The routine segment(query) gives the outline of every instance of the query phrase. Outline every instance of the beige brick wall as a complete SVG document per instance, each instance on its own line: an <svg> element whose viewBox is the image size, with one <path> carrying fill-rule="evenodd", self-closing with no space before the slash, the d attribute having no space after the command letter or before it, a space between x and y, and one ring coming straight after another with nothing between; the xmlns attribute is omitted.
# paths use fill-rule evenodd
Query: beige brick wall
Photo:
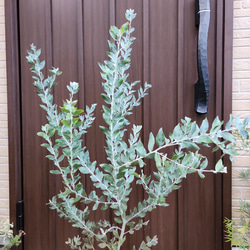
<svg viewBox="0 0 250 250"><path fill-rule="evenodd" d="M7 117L7 93L6 70L6 66L5 43L5 29L4 6L4 0L0 0L0 220L8 218L9 214L9 189L8 184L9 186L8 165L8 138Z"/></svg>
<svg viewBox="0 0 250 250"><path fill-rule="evenodd" d="M250 115L250 0L234 0L234 27L233 50L233 112L234 116L239 114L243 117ZM236 210L239 206L240 198L250 202L250 182L240 180L239 175L240 171L250 168L250 156L246 153L242 153L242 154L234 158L232 177L232 181L233 185L232 190L232 195L233 217L235 220L239 220L239 215Z"/></svg>

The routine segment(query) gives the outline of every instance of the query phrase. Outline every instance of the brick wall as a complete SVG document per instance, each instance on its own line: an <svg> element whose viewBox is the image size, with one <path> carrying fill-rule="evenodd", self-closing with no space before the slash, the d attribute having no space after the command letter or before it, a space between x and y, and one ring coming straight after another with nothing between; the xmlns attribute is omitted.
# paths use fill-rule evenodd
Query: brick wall
<svg viewBox="0 0 250 250"><path fill-rule="evenodd" d="M7 117L7 93L6 70L6 66L5 43L5 29L4 6L4 0L0 0L0 220L8 218L9 214L9 203L8 198L9 200L8 178L9 180L8 171L8 140Z"/></svg>
<svg viewBox="0 0 250 250"><path fill-rule="evenodd" d="M233 50L233 112L234 116L239 114L243 117L250 115L250 0L234 0L234 27ZM236 210L239 206L240 198L250 202L250 182L242 181L239 177L240 171L245 169L250 168L250 156L246 153L242 153L242 154L234 158L233 169L232 176L233 174L232 184L233 182L232 193L233 219L239 220L239 215Z"/></svg>

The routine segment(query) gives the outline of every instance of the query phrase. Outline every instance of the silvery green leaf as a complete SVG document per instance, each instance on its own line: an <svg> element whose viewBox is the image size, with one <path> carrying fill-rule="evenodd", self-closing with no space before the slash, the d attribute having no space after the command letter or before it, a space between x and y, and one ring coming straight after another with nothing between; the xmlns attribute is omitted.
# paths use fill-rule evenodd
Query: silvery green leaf
<svg viewBox="0 0 250 250"><path fill-rule="evenodd" d="M222 160L221 158L216 164L215 168L216 172L220 172L223 171L224 167Z"/></svg>
<svg viewBox="0 0 250 250"><path fill-rule="evenodd" d="M245 129L241 129L240 132L241 136L245 139L249 139L249 135L247 130Z"/></svg>
<svg viewBox="0 0 250 250"><path fill-rule="evenodd" d="M37 135L44 138L45 140L47 137L47 135L46 134L42 132L38 132Z"/></svg>
<svg viewBox="0 0 250 250"><path fill-rule="evenodd" d="M186 178L187 173L185 168L183 166L179 165L178 168L178 169L180 173L183 178Z"/></svg>
<svg viewBox="0 0 250 250"><path fill-rule="evenodd" d="M116 45L111 41L108 41L109 47L111 52L116 53L117 51Z"/></svg>
<svg viewBox="0 0 250 250"><path fill-rule="evenodd" d="M111 100L107 95L103 94L101 94L101 96L103 99L107 104L111 104Z"/></svg>
<svg viewBox="0 0 250 250"><path fill-rule="evenodd" d="M243 124L240 118L240 116L237 116L235 119L235 125L237 129L242 129L242 126Z"/></svg>
<svg viewBox="0 0 250 250"><path fill-rule="evenodd" d="M43 143L42 145L41 143L41 147L49 148L51 146L47 143Z"/></svg>
<svg viewBox="0 0 250 250"><path fill-rule="evenodd" d="M57 175L62 173L58 170L50 170L51 175L52 174L53 174Z"/></svg>
<svg viewBox="0 0 250 250"><path fill-rule="evenodd" d="M209 144L213 142L207 134L203 134L199 136L200 137L195 138L195 142L205 145L203 144Z"/></svg>
<svg viewBox="0 0 250 250"><path fill-rule="evenodd" d="M233 121L233 117L230 113L230 118L225 127L226 130L229 130L232 126Z"/></svg>
<svg viewBox="0 0 250 250"><path fill-rule="evenodd" d="M54 161L55 159L56 158L52 155L47 155L46 158L48 158L50 160Z"/></svg>
<svg viewBox="0 0 250 250"><path fill-rule="evenodd" d="M234 136L230 133L226 132L224 132L223 131L222 136L226 141L235 142L236 142L236 140Z"/></svg>
<svg viewBox="0 0 250 250"><path fill-rule="evenodd" d="M203 134L207 132L209 127L209 124L207 119L208 118L204 119L200 127L200 133Z"/></svg>
<svg viewBox="0 0 250 250"><path fill-rule="evenodd" d="M137 152L140 156L145 157L146 155L146 151L142 142L140 141L139 141L136 146L136 148L135 148Z"/></svg>
<svg viewBox="0 0 250 250"><path fill-rule="evenodd" d="M96 202L93 207L92 210L94 210L94 211L98 209L99 204L100 203Z"/></svg>
<svg viewBox="0 0 250 250"><path fill-rule="evenodd" d="M207 158L205 158L200 165L200 169L202 169L202 170L206 168L208 166L208 162Z"/></svg>
<svg viewBox="0 0 250 250"><path fill-rule="evenodd" d="M200 177L201 178L205 178L205 176L202 172L202 171L199 170L198 173Z"/></svg>
<svg viewBox="0 0 250 250"><path fill-rule="evenodd" d="M162 146L165 142L165 136L163 132L162 128L160 128L156 137L156 142L158 146Z"/></svg>
<svg viewBox="0 0 250 250"><path fill-rule="evenodd" d="M244 119L243 124L244 126L248 126L248 124L249 126L250 116L248 116Z"/></svg>
<svg viewBox="0 0 250 250"><path fill-rule="evenodd" d="M189 133L188 136L189 138L197 136L199 132L199 128L197 124L195 123L197 122L192 122L191 124L191 128ZM183 129L184 131L184 128Z"/></svg>
<svg viewBox="0 0 250 250"><path fill-rule="evenodd" d="M139 158L138 163L140 167L141 168L145 166L146 165L142 159L140 159Z"/></svg>
<svg viewBox="0 0 250 250"><path fill-rule="evenodd" d="M107 247L106 243L100 243L97 245L101 248L106 248ZM93 247L91 246L90 246L91 248Z"/></svg>
<svg viewBox="0 0 250 250"><path fill-rule="evenodd" d="M189 140L186 140L181 143L182 148L185 148L199 150L200 149L199 146L196 145L193 141Z"/></svg>
<svg viewBox="0 0 250 250"><path fill-rule="evenodd" d="M220 129L222 124L224 123L220 121L218 115L214 120L212 124L212 127L210 131L211 133L216 132Z"/></svg>
<svg viewBox="0 0 250 250"><path fill-rule="evenodd" d="M155 153L154 157L157 169L158 168L160 168L162 164L162 160L159 154L160 153Z"/></svg>
<svg viewBox="0 0 250 250"><path fill-rule="evenodd" d="M153 133L151 132L149 136L148 147L149 152L151 152L153 150L155 142L155 139Z"/></svg>
<svg viewBox="0 0 250 250"><path fill-rule="evenodd" d="M69 120L61 120L61 123L65 126L69 128L71 124L71 121Z"/></svg>
<svg viewBox="0 0 250 250"><path fill-rule="evenodd" d="M173 134L169 137L171 137L172 141L177 141L183 139L184 135L182 130L181 129L180 125L178 124L174 129Z"/></svg>

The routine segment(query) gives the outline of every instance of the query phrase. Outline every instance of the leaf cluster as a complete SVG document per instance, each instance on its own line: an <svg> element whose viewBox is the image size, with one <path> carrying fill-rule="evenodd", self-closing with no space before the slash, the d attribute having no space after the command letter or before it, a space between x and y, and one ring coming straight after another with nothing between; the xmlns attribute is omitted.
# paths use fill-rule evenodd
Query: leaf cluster
<svg viewBox="0 0 250 250"><path fill-rule="evenodd" d="M24 234L25 236L25 231L24 233L21 229L17 235L14 235L13 233L13 229L14 225L7 220L8 221L0 221L0 234L1 240L0 249L2 250L9 249L13 246L17 246L21 244L21 239ZM5 245L3 246L2 247L2 242Z"/></svg>
<svg viewBox="0 0 250 250"><path fill-rule="evenodd" d="M241 222L237 223L233 220L231 220L227 218L224 219L225 227L225 238L227 242L231 242L231 246L235 245L236 246L240 247L242 249L249 249L250 245L250 203L246 202L245 200L241 200L240 203L240 207L237 212L240 212L240 221ZM249 181L250 179L250 171L246 170L241 172L239 177L243 180L245 181Z"/></svg>

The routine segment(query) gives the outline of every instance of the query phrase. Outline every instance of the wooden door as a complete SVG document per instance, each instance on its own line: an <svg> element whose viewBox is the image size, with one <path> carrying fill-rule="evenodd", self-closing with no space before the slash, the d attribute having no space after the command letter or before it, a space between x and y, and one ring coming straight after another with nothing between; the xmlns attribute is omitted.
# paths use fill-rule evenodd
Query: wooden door
<svg viewBox="0 0 250 250"><path fill-rule="evenodd" d="M47 201L60 189L60 179L49 174L53 166L45 157L46 151L39 146L43 140L35 135L45 121L45 115L39 106L39 101L32 86L31 74L25 57L31 43L42 49L42 58L47 62L46 71L52 66L59 67L63 74L57 79L60 83L54 93L56 101L61 105L67 94L65 86L70 81L80 82L79 106L83 107L98 102L95 124L86 136L86 144L91 154L91 158L101 162L105 160L104 136L98 127L103 124L101 112L102 101L100 97L101 91L101 79L97 63L106 59L108 32L110 25L120 25L125 21L124 14L127 8L135 9L137 17L134 23L136 40L133 46L132 59L131 80L141 80L141 84L146 81L152 85L149 95L131 117L131 121L144 126L144 136L145 142L150 131L156 133L161 126L166 134L170 133L175 125L186 115L199 123L207 116L210 121L218 115L222 119L227 119L231 110L232 0L211 0L211 18L208 45L208 62L211 86L208 112L205 116L194 113L194 84L197 80L197 29L195 25L195 0L53 0L22 0L18 1L6 0L6 19L9 113L10 178L11 220L15 222L18 218L16 204L19 200L24 200L24 229L27 234L20 249L31 250L57 250L68 249L64 243L73 232L70 226L46 206ZM205 180L201 180L195 175L189 176L182 184L182 188L168 197L169 207L156 210L147 217L152 222L140 232L129 238L123 249L132 249L133 244L138 245L146 235L159 235L159 245L153 249L186 250L211 250L230 249L229 245L225 244L223 238L223 216L230 217L231 207L231 173L225 175L207 175ZM136 189L136 193L131 199L131 205L145 194L141 189ZM211 169L214 165L218 155L208 153ZM110 212L94 215L112 219ZM91 186L86 181L86 189ZM154 166L149 166L149 171Z"/></svg>

